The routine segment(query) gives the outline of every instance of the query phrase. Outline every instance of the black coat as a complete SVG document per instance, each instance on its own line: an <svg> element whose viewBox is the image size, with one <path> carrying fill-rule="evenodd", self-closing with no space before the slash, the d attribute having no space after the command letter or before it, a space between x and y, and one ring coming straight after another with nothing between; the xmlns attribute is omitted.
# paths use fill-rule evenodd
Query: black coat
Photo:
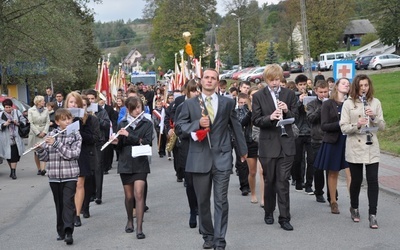
<svg viewBox="0 0 400 250"><path fill-rule="evenodd" d="M81 172L80 175L86 175L84 176L90 175L90 171L94 171L95 167L97 164L97 155L96 144L99 140L100 136L100 128L98 118L92 115L89 115L84 126L81 120L80 123L80 132L82 139L81 153L78 160L78 164L80 167Z"/></svg>
<svg viewBox="0 0 400 250"><path fill-rule="evenodd" d="M131 155L132 151L132 146L145 145L152 145L153 131L153 125L151 121L145 118L143 118L138 124L134 130L130 125L127 129L129 133L128 137L120 135L118 138L119 140L116 149L119 153L118 168L118 173L130 174L139 173L150 173L150 168L149 163L148 156L141 156L133 158ZM126 126L129 122L125 119L120 122L118 126L118 130Z"/></svg>
<svg viewBox="0 0 400 250"><path fill-rule="evenodd" d="M335 100L329 99L322 104L321 117L321 128L325 133L323 137L323 142L332 143L336 143L341 133L341 129L339 123L340 119L340 115L338 112L338 105Z"/></svg>

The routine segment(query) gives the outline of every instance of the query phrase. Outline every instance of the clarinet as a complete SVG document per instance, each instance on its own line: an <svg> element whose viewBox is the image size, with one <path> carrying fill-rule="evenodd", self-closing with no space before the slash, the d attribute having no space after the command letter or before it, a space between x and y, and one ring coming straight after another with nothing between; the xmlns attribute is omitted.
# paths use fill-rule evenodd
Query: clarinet
<svg viewBox="0 0 400 250"><path fill-rule="evenodd" d="M363 105L364 115L368 120L368 125L367 123L366 127L369 127L369 118L366 114L366 109L368 105L367 98L366 99L366 94L364 91L362 94L362 99ZM373 136L371 132L368 131L366 134L366 143L367 145L371 145L373 144L372 140L372 136Z"/></svg>
<svg viewBox="0 0 400 250"><path fill-rule="evenodd" d="M278 108L279 99L279 96L278 87L273 88L276 99L276 104ZM280 125L281 129L281 137L287 137L288 135L285 129L284 125ZM281 111L281 115L279 120L282 121L283 119L282 110L279 111Z"/></svg>

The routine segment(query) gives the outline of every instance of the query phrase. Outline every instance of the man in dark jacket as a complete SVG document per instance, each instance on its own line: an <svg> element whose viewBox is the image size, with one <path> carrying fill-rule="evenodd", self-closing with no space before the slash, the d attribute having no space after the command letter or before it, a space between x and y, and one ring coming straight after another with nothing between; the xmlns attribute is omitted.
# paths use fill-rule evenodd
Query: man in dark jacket
<svg viewBox="0 0 400 250"><path fill-rule="evenodd" d="M307 119L311 127L311 154L307 156L310 160L310 161L314 162L315 158L322 143L323 133L321 129L321 112L322 102L327 99L329 91L329 87L325 80L318 80L315 86L315 92L318 98L310 102L307 106ZM324 204L325 200L323 196L324 192L323 190L324 186L324 175L323 170L318 169L314 168L314 185L315 189L314 193L316 197L316 201Z"/></svg>
<svg viewBox="0 0 400 250"><path fill-rule="evenodd" d="M305 107L303 103L305 97L309 95L306 90L308 78L304 75L300 73L295 79L296 86L298 90L296 108L297 110L295 119L295 123L299 129L299 137L295 139L296 149L296 154L294 159L292 173L293 173L293 177L296 182L296 190L299 191L303 190L304 175L306 175L306 180L304 188L306 193L310 195L314 194L312 189L313 175L314 174L313 167L313 163L308 156L311 154L311 138L310 134L311 132L309 123L306 117ZM306 158L305 152L308 154Z"/></svg>

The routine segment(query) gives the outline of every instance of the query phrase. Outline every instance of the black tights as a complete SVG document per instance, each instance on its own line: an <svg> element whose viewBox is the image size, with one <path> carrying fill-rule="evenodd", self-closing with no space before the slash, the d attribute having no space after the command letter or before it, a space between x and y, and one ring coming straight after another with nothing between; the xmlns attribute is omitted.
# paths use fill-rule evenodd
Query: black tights
<svg viewBox="0 0 400 250"><path fill-rule="evenodd" d="M379 163L375 163L371 164L366 164L366 176L368 188L367 187L367 192L369 204L369 214L376 215L377 210L378 196L379 191L378 174ZM359 204L359 197L361 186L363 179L363 164L359 164L349 163L351 175L350 193L351 207L358 210Z"/></svg>
<svg viewBox="0 0 400 250"><path fill-rule="evenodd" d="M128 185L123 185L124 189L125 197L125 204L127 215L128 220L127 225L127 227L132 227L133 229L133 216L134 200L136 203L136 209L137 229L136 233L141 233L142 231L142 225L144 213L144 193L145 181L140 180L136 180L134 183L126 184Z"/></svg>

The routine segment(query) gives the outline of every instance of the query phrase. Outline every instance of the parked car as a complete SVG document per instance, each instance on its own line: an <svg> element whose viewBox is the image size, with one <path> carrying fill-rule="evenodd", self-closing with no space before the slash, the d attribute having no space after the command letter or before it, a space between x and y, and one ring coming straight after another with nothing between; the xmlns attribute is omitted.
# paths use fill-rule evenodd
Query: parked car
<svg viewBox="0 0 400 250"><path fill-rule="evenodd" d="M310 62L311 64L311 70L313 71L317 71L318 69L318 62L316 61L312 61ZM307 68L304 64L303 67L304 68L303 72L307 70Z"/></svg>
<svg viewBox="0 0 400 250"><path fill-rule="evenodd" d="M263 81L264 81L263 74L263 72L261 72L257 74L253 74L248 81L253 82L257 84ZM283 74L284 78L289 78L290 76L290 71L283 71Z"/></svg>
<svg viewBox="0 0 400 250"><path fill-rule="evenodd" d="M245 73L241 74L240 79L242 81L250 81L251 76L257 74L262 73L264 71L265 67L265 66L263 67L257 67L247 73Z"/></svg>
<svg viewBox="0 0 400 250"><path fill-rule="evenodd" d="M400 66L400 56L392 54L381 54L383 55L378 55L373 57L370 62L368 68L379 70L383 68L384 67L396 66Z"/></svg>
<svg viewBox="0 0 400 250"><path fill-rule="evenodd" d="M228 79L232 78L233 73L237 72L239 70L235 69L234 69L227 71L227 72L220 75L219 78L222 79Z"/></svg>
<svg viewBox="0 0 400 250"><path fill-rule="evenodd" d="M360 46L361 44L361 38L352 38L354 39L350 39L350 44L353 46Z"/></svg>
<svg viewBox="0 0 400 250"><path fill-rule="evenodd" d="M290 73L297 73L304 72L304 68L302 64L300 62L296 61L292 62L290 64Z"/></svg>
<svg viewBox="0 0 400 250"><path fill-rule="evenodd" d="M360 56L362 57L357 57L355 60L355 66L357 70L364 69L368 69L368 66L370 62L373 57L374 56Z"/></svg>
<svg viewBox="0 0 400 250"><path fill-rule="evenodd" d="M11 99L13 103L13 107L14 109L18 109L22 114L27 115L27 112L30 107L29 105L13 97L4 96L0 96L0 111L2 111L4 110L4 106L2 104L5 99Z"/></svg>
<svg viewBox="0 0 400 250"><path fill-rule="evenodd" d="M252 71L253 67L247 67L249 68L245 68L236 72L232 75L232 79L234 80L238 80L240 79L240 75L243 73L248 73L251 69Z"/></svg>

